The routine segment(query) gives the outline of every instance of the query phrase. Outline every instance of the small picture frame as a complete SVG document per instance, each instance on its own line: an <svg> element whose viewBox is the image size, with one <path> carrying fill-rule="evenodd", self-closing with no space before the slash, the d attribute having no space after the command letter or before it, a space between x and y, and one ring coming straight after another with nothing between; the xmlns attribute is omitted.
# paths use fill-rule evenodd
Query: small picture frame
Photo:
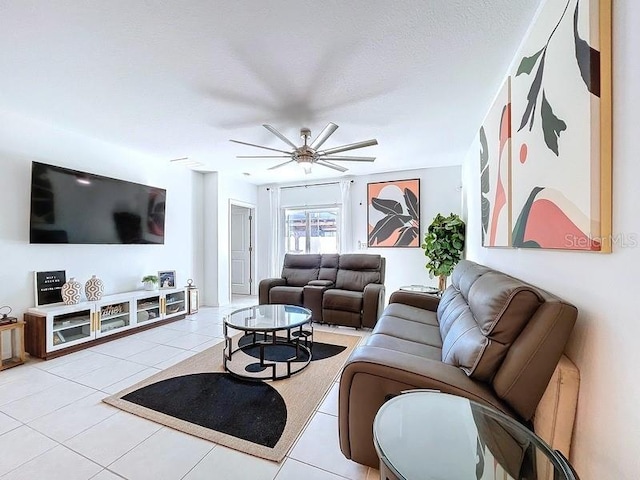
<svg viewBox="0 0 640 480"><path fill-rule="evenodd" d="M158 271L158 275L159 287L161 289L172 289L176 287L176 271Z"/></svg>

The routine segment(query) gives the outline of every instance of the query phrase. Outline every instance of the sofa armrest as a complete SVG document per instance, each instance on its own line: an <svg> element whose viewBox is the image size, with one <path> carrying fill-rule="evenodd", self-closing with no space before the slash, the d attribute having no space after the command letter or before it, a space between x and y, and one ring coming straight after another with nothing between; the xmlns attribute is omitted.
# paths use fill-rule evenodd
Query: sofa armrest
<svg viewBox="0 0 640 480"><path fill-rule="evenodd" d="M322 301L324 293L329 287L327 286L311 285L311 282L303 288L303 306L312 312L312 321L318 322L322 322Z"/></svg>
<svg viewBox="0 0 640 480"><path fill-rule="evenodd" d="M373 328L377 322L384 308L385 292L385 288L383 284L373 284L373 283L365 286L363 293L362 325L365 327Z"/></svg>
<svg viewBox="0 0 640 480"><path fill-rule="evenodd" d="M269 304L269 292L272 287L279 286L284 286L288 284L284 278L268 278L260 281L259 286L259 304Z"/></svg>
<svg viewBox="0 0 640 480"><path fill-rule="evenodd" d="M359 463L377 468L378 460L373 443L372 428L374 418L381 405L390 397L410 389L432 389L464 397L488 405L508 414L513 415L509 407L498 399L490 388L469 378L461 369L438 361L405 353L372 346L361 346L352 353L343 370L340 382L339 395L339 428L340 448L345 456Z"/></svg>
<svg viewBox="0 0 640 480"><path fill-rule="evenodd" d="M434 295L420 292L412 292L399 290L392 293L388 304L395 303L400 303L422 309L436 312L440 301L440 298Z"/></svg>
<svg viewBox="0 0 640 480"><path fill-rule="evenodd" d="M309 286L313 286L324 287L329 288L334 286L334 282L330 280L310 280L307 285Z"/></svg>

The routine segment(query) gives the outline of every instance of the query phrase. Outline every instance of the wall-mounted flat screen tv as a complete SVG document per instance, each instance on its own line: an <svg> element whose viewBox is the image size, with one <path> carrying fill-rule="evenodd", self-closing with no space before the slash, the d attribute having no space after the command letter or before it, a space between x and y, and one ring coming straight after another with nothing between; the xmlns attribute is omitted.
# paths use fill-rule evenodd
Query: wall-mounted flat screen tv
<svg viewBox="0 0 640 480"><path fill-rule="evenodd" d="M65 243L74 244L164 244L166 190L154 187L36 162L32 163L30 226L30 243L35 244Z"/></svg>

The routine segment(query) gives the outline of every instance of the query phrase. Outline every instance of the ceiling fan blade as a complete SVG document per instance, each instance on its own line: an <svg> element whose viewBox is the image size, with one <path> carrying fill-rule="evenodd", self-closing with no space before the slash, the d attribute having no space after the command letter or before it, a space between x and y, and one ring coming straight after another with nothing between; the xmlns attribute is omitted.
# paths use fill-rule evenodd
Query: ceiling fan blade
<svg viewBox="0 0 640 480"><path fill-rule="evenodd" d="M264 125L262 126L275 135L290 146L295 149L298 147L290 141L290 140L272 126L267 124L262 124Z"/></svg>
<svg viewBox="0 0 640 480"><path fill-rule="evenodd" d="M291 158L291 156L289 155L272 155L274 156L268 155L257 155L253 156L236 156L236 158L242 158L246 159L253 158Z"/></svg>
<svg viewBox="0 0 640 480"><path fill-rule="evenodd" d="M228 140L231 142L255 147L265 149L282 153L290 155L293 153L282 150L272 148L254 144L235 140Z"/></svg>
<svg viewBox="0 0 640 480"><path fill-rule="evenodd" d="M371 162L375 161L376 157L349 156L322 156L318 158L322 160L339 161L350 161L367 162Z"/></svg>
<svg viewBox="0 0 640 480"><path fill-rule="evenodd" d="M344 167L337 165L331 163L323 160L317 160L317 161L313 163L323 166L342 172L346 172L348 169Z"/></svg>
<svg viewBox="0 0 640 480"><path fill-rule="evenodd" d="M338 127L335 123L329 122L325 128L321 132L314 140L309 147L316 150L336 131Z"/></svg>
<svg viewBox="0 0 640 480"><path fill-rule="evenodd" d="M372 139L370 140L364 141L332 148L325 150L317 152L319 156L329 155L346 151L365 147L370 146L377 145L378 143L376 139Z"/></svg>
<svg viewBox="0 0 640 480"><path fill-rule="evenodd" d="M277 168L281 167L295 161L296 160L289 160L289 161L276 165L267 169L268 170L273 170Z"/></svg>

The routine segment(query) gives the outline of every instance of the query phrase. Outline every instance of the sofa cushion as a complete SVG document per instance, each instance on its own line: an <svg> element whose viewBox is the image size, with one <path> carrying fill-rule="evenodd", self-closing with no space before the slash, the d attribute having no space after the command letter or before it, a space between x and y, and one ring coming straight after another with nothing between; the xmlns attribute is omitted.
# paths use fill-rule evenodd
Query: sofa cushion
<svg viewBox="0 0 640 480"><path fill-rule="evenodd" d="M382 259L380 255L360 254L342 254L339 259L339 268L337 272L336 287L340 289L355 291L363 291L366 285L372 283L382 283Z"/></svg>
<svg viewBox="0 0 640 480"><path fill-rule="evenodd" d="M394 303L387 306L384 311L384 316L391 316L435 326L438 326L438 320L435 312L422 309L412 306L399 303Z"/></svg>
<svg viewBox="0 0 640 480"><path fill-rule="evenodd" d="M400 338L384 334L372 334L367 340L366 345L382 348L418 356L432 360L441 361L441 349L437 347Z"/></svg>
<svg viewBox="0 0 640 480"><path fill-rule="evenodd" d="M442 342L439 330L437 326L425 324L391 316L383 315L378 321L375 328L374 333L384 334L411 341L440 348L442 347Z"/></svg>
<svg viewBox="0 0 640 480"><path fill-rule="evenodd" d="M438 317L443 344L443 361L461 367L470 377L485 381L491 381L502 362L509 348L544 300L534 288L510 276L467 261L461 261L454 271L452 278L452 284L445 292L438 307Z"/></svg>
<svg viewBox="0 0 640 480"><path fill-rule="evenodd" d="M520 333L531 317L543 302L542 297L528 285L498 272L489 272L476 280L469 293L468 301L479 327L484 335L490 336L494 340L504 344L511 344Z"/></svg>
<svg viewBox="0 0 640 480"><path fill-rule="evenodd" d="M322 254L318 279L321 280L331 281L332 283L336 282L337 273L339 262L340 254Z"/></svg>
<svg viewBox="0 0 640 480"><path fill-rule="evenodd" d="M272 304L285 304L303 306L303 287L278 286L272 288L269 293L269 302Z"/></svg>
<svg viewBox="0 0 640 480"><path fill-rule="evenodd" d="M284 261L282 273L282 278L286 279L288 286L301 287L309 283L309 281L318 279L320 269L321 255L317 254L286 254Z"/></svg>
<svg viewBox="0 0 640 480"><path fill-rule="evenodd" d="M332 289L325 291L323 297L323 309L335 310L339 310L356 313L360 313L362 309L363 293L361 292L356 292L345 290Z"/></svg>

